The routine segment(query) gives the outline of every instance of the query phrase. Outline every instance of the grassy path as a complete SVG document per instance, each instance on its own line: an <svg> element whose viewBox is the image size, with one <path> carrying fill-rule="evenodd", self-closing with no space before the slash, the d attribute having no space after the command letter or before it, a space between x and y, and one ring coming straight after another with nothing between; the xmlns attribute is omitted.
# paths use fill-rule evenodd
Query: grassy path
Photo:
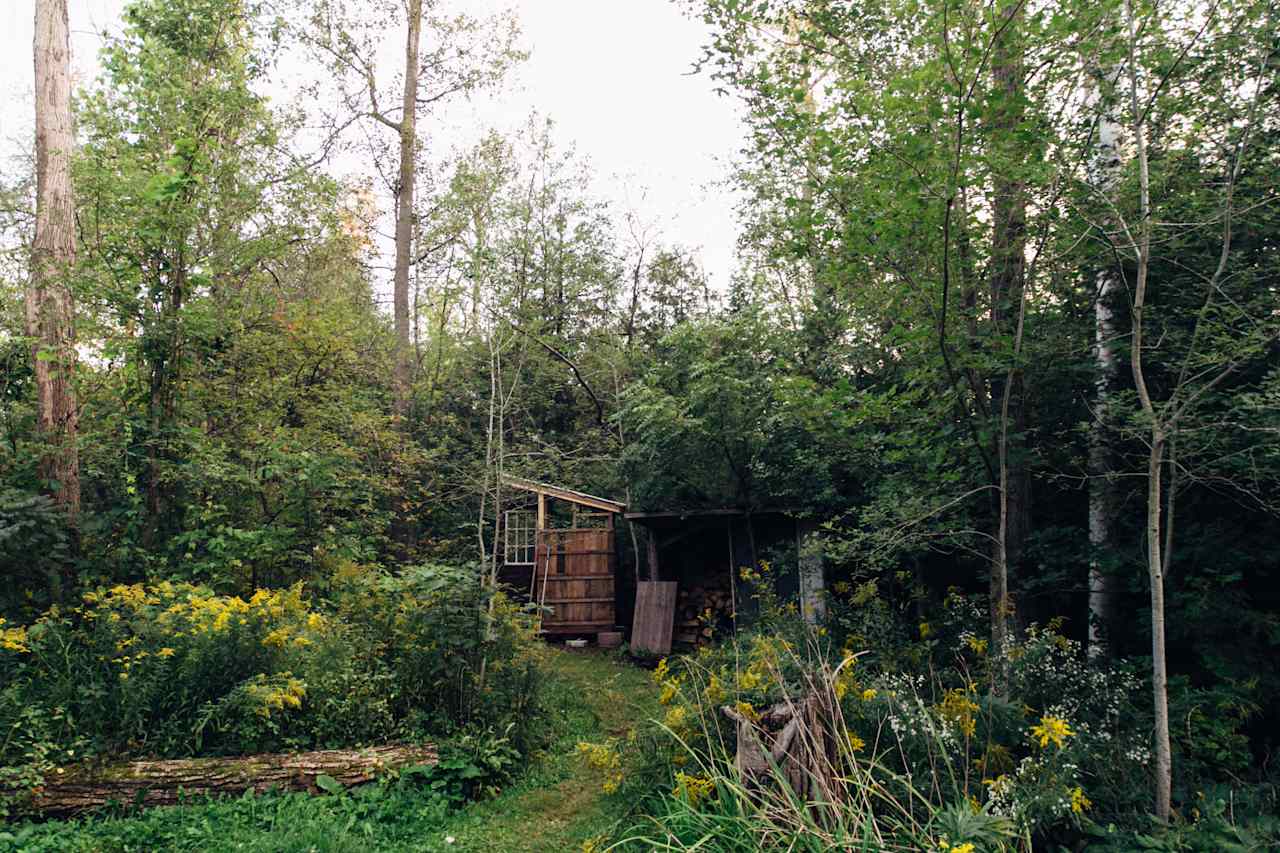
<svg viewBox="0 0 1280 853"><path fill-rule="evenodd" d="M638 720L655 715L658 705L647 672L594 651L577 652L555 649L550 667L554 675L552 705L566 716L556 725L561 734L551 749L520 783L492 800L472 806L454 816L445 827L424 840L427 850L470 851L540 851L559 853L581 849L583 842L610 830L621 815L615 811L621 804L602 793L602 773L583 766L574 753L577 742L624 735Z"/></svg>

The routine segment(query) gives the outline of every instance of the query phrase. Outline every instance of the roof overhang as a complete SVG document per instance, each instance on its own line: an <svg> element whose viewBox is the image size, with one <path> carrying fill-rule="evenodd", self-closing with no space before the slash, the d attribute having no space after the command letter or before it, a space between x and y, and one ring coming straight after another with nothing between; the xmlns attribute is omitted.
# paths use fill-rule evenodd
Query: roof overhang
<svg viewBox="0 0 1280 853"><path fill-rule="evenodd" d="M502 479L504 485L520 490L543 495L605 512L616 513L624 513L627 504L555 485L529 480L508 475L504 475Z"/></svg>
<svg viewBox="0 0 1280 853"><path fill-rule="evenodd" d="M737 518L796 517L803 511L789 508L768 507L750 510L739 508L720 508L641 512L628 512L623 515L625 519L652 529L668 530L689 523L707 525L718 519L732 520Z"/></svg>

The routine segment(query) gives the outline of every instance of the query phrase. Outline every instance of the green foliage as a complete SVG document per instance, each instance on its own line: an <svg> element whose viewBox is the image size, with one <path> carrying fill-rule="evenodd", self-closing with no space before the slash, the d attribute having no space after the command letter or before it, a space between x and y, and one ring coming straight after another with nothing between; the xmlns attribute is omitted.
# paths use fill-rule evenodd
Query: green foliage
<svg viewBox="0 0 1280 853"><path fill-rule="evenodd" d="M273 794L209 801L197 798L184 805L126 814L108 813L74 820L0 825L0 850L92 851L106 853L142 850L210 851L251 850L339 853L355 850L421 851L426 850L528 850L552 853L579 848L587 839L598 839L617 819L613 804L599 793L598 779L583 775L573 753L577 742L643 719L653 704L644 674L599 655L552 652L546 673L545 751L524 758L519 779L505 785L500 777L512 768L505 738L490 731L447 739L439 745L451 768L408 768L381 782L317 797L304 794ZM503 788L496 796L457 810L457 800L440 793L466 786L485 795L496 784ZM564 792L566 796L548 795L548 788Z"/></svg>
<svg viewBox="0 0 1280 853"><path fill-rule="evenodd" d="M101 77L77 93L77 268L82 514L74 531L36 489L41 441L22 309L34 178L21 162L0 185L0 554L9 582L0 593L0 782L20 789L89 754L167 755L348 744L425 734L453 739L422 814L504 784L512 755L544 748L536 646L516 606L452 565L490 556L501 537L495 467L619 497L638 508L789 507L817 522L833 596L824 635L813 635L766 583L753 587L754 631L659 678L682 748L663 733L598 732L602 772L624 795L661 789L661 826L690 847L711 833L746 850L778 836L810 845L827 830L779 799L787 825L762 831L759 810L725 766L730 730L706 691L760 708L818 686L837 695L846 729L879 759L873 780L916 816L889 826L875 807L843 813L839 842L856 848L880 830L917 843L1000 845L1009 820L1044 844L1078 842L1091 817L1121 827L1097 843L1213 847L1272 830L1200 802L1215 783L1252 791L1275 747L1280 693L1278 567L1280 380L1275 347L1277 115L1272 7L1259 2L1136 4L1140 33L1130 63L1117 2L985 5L944 0L704 0L690 5L708 27L702 67L743 104L748 137L735 177L743 198L741 260L721 308L691 253L593 195L591 175L540 118L443 161L426 145L415 218L412 402L407 416L391 410L392 327L380 306L379 197L328 178L309 149L314 126L348 128L324 105L366 105L368 75L345 60L379 40L360 3L301 3L294 18L256 0L133 0L101 53ZM1129 110L1105 70L1140 72L1159 247L1150 270L1146 361L1149 386L1168 411L1185 404L1166 470L1173 551L1165 574L1177 807L1203 816L1157 835L1141 823L1145 712L1138 672L1151 645L1145 616L1111 626L1111 661L1084 659L1089 569L1107 574L1121 614L1145 612L1144 454L1143 417L1115 417L1103 437L1115 493L1105 548L1085 536L1099 377L1091 354L1099 271L1116 276L1116 328L1127 326L1138 177L1125 141L1112 186L1093 169L1100 115ZM463 17L428 20L432 98L492 84L517 57L515 27ZM262 97L291 37L321 52L337 98L306 87L298 111ZM1018 629L994 678L981 589L1004 539ZM345 845L352 825L395 846L364 812L280 798L278 816L316 824L297 844ZM1110 394L1116 411L1137 411L1123 334ZM1000 278L1016 255L1028 297L1020 344L1014 323L1023 287ZM174 825L160 818L134 845L172 845ZM1002 434L1012 477L999 476Z"/></svg>
<svg viewBox="0 0 1280 853"><path fill-rule="evenodd" d="M26 628L6 629L0 664L6 687L0 694L0 765L12 790L30 789L55 766L124 755L192 756L351 746L404 738L460 736L454 753L472 770L450 795L470 797L504 782L516 755L537 740L537 655L528 621L502 600L480 592L474 571L419 566L401 577L350 567L361 582L340 578L334 605L305 597L301 584L282 591L260 590L247 600L186 584L124 585L85 594L83 605L67 611L53 608Z"/></svg>
<svg viewBox="0 0 1280 853"><path fill-rule="evenodd" d="M825 508L833 499L839 476L852 477L853 471L840 471L823 423L826 411L811 382L794 372L794 342L777 330L762 312L746 308L728 316L682 325L660 341L655 352L655 362L644 379L627 389L618 419L629 428L633 437L621 459L638 505L655 508L744 507L788 506Z"/></svg>
<svg viewBox="0 0 1280 853"><path fill-rule="evenodd" d="M768 568L742 571L764 602L760 625L690 657L664 661L654 673L666 711L656 752L665 766L649 768L650 786L672 778L678 793L652 801L649 812L665 833L692 847L701 833L723 821L741 849L774 843L859 845L970 844L981 850L1028 849L1029 843L1069 843L1093 820L1133 826L1144 821L1146 796L1140 784L1150 763L1143 685L1130 668L1087 665L1079 645L1052 628L1033 627L1006 642L1006 666L998 668L988 655L981 607L955 593L931 619L914 626L914 635L849 633L843 625L861 625L850 616L819 631L803 623L793 606L775 599ZM805 769L824 793L807 808L795 800L781 767L772 782L750 781L734 760L741 733L726 708L761 734L781 729L769 716L788 706L814 709L802 719L796 755L822 755ZM866 587L849 592L845 610L882 613L878 593ZM718 793L695 802L679 794L681 773L703 779ZM1007 679L1006 693L991 690L996 675ZM908 649L874 648L875 640Z"/></svg>
<svg viewBox="0 0 1280 853"><path fill-rule="evenodd" d="M1096 853L1143 850L1160 851L1167 853L1252 853L1275 849L1280 843L1280 821L1275 818L1274 792L1271 803L1256 810L1250 809L1243 818L1234 817L1235 808L1228 800L1218 799L1202 802L1202 807L1196 807L1190 820L1175 822L1171 827L1152 820L1152 826L1141 831L1122 831L1113 826L1091 826L1088 833L1090 840L1082 849Z"/></svg>
<svg viewBox="0 0 1280 853"><path fill-rule="evenodd" d="M432 731L463 729L504 731L522 753L530 746L537 715L539 645L535 642L533 620L504 596L480 587L477 570L438 566L412 567L397 575L348 564L334 576L332 594L338 619L354 628L387 668L394 687L389 697L394 712L420 728Z"/></svg>
<svg viewBox="0 0 1280 853"><path fill-rule="evenodd" d="M318 797L305 794L274 794L227 799L215 802L193 801L190 805L153 809L135 817L97 817L65 822L12 826L0 830L0 851L80 851L98 853L146 850L193 851L249 850L264 853L319 851L330 853L354 853L371 849L401 851L421 850L421 834L445 824L451 804L411 777L400 782L366 786L350 792Z"/></svg>
<svg viewBox="0 0 1280 853"><path fill-rule="evenodd" d="M15 588L29 591L35 599L35 591L49 589L60 590L59 570L71 559L70 543L64 516L50 497L11 489L0 490L0 563L13 568L10 576ZM11 606L21 607L29 611L33 601L11 601Z"/></svg>

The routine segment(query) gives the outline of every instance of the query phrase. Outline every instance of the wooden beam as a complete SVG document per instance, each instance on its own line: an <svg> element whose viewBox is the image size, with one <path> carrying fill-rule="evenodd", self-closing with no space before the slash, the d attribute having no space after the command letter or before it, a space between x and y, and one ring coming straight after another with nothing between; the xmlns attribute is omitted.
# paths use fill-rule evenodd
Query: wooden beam
<svg viewBox="0 0 1280 853"><path fill-rule="evenodd" d="M649 519L676 519L681 520L694 519L702 517L730 517L776 515L793 515L799 511L788 508L766 508L751 510L747 510L736 508L716 508L712 509L641 512L628 512L623 515L628 520L643 521Z"/></svg>
<svg viewBox="0 0 1280 853"><path fill-rule="evenodd" d="M620 513L626 510L626 504L561 487L515 477L508 475L503 475L504 484L516 489L559 499L577 505L586 506L606 512Z"/></svg>
<svg viewBox="0 0 1280 853"><path fill-rule="evenodd" d="M545 494L537 493L537 530L541 531L546 529L546 517L547 503Z"/></svg>

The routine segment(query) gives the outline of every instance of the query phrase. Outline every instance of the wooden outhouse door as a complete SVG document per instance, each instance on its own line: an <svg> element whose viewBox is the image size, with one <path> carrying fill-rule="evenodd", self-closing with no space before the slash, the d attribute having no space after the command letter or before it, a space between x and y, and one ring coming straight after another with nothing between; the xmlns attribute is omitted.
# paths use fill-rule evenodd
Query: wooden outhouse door
<svg viewBox="0 0 1280 853"><path fill-rule="evenodd" d="M613 630L616 621L615 604L616 559L612 529L547 529L539 532L533 582L534 600L549 609L543 616L543 631L548 634L586 634Z"/></svg>

